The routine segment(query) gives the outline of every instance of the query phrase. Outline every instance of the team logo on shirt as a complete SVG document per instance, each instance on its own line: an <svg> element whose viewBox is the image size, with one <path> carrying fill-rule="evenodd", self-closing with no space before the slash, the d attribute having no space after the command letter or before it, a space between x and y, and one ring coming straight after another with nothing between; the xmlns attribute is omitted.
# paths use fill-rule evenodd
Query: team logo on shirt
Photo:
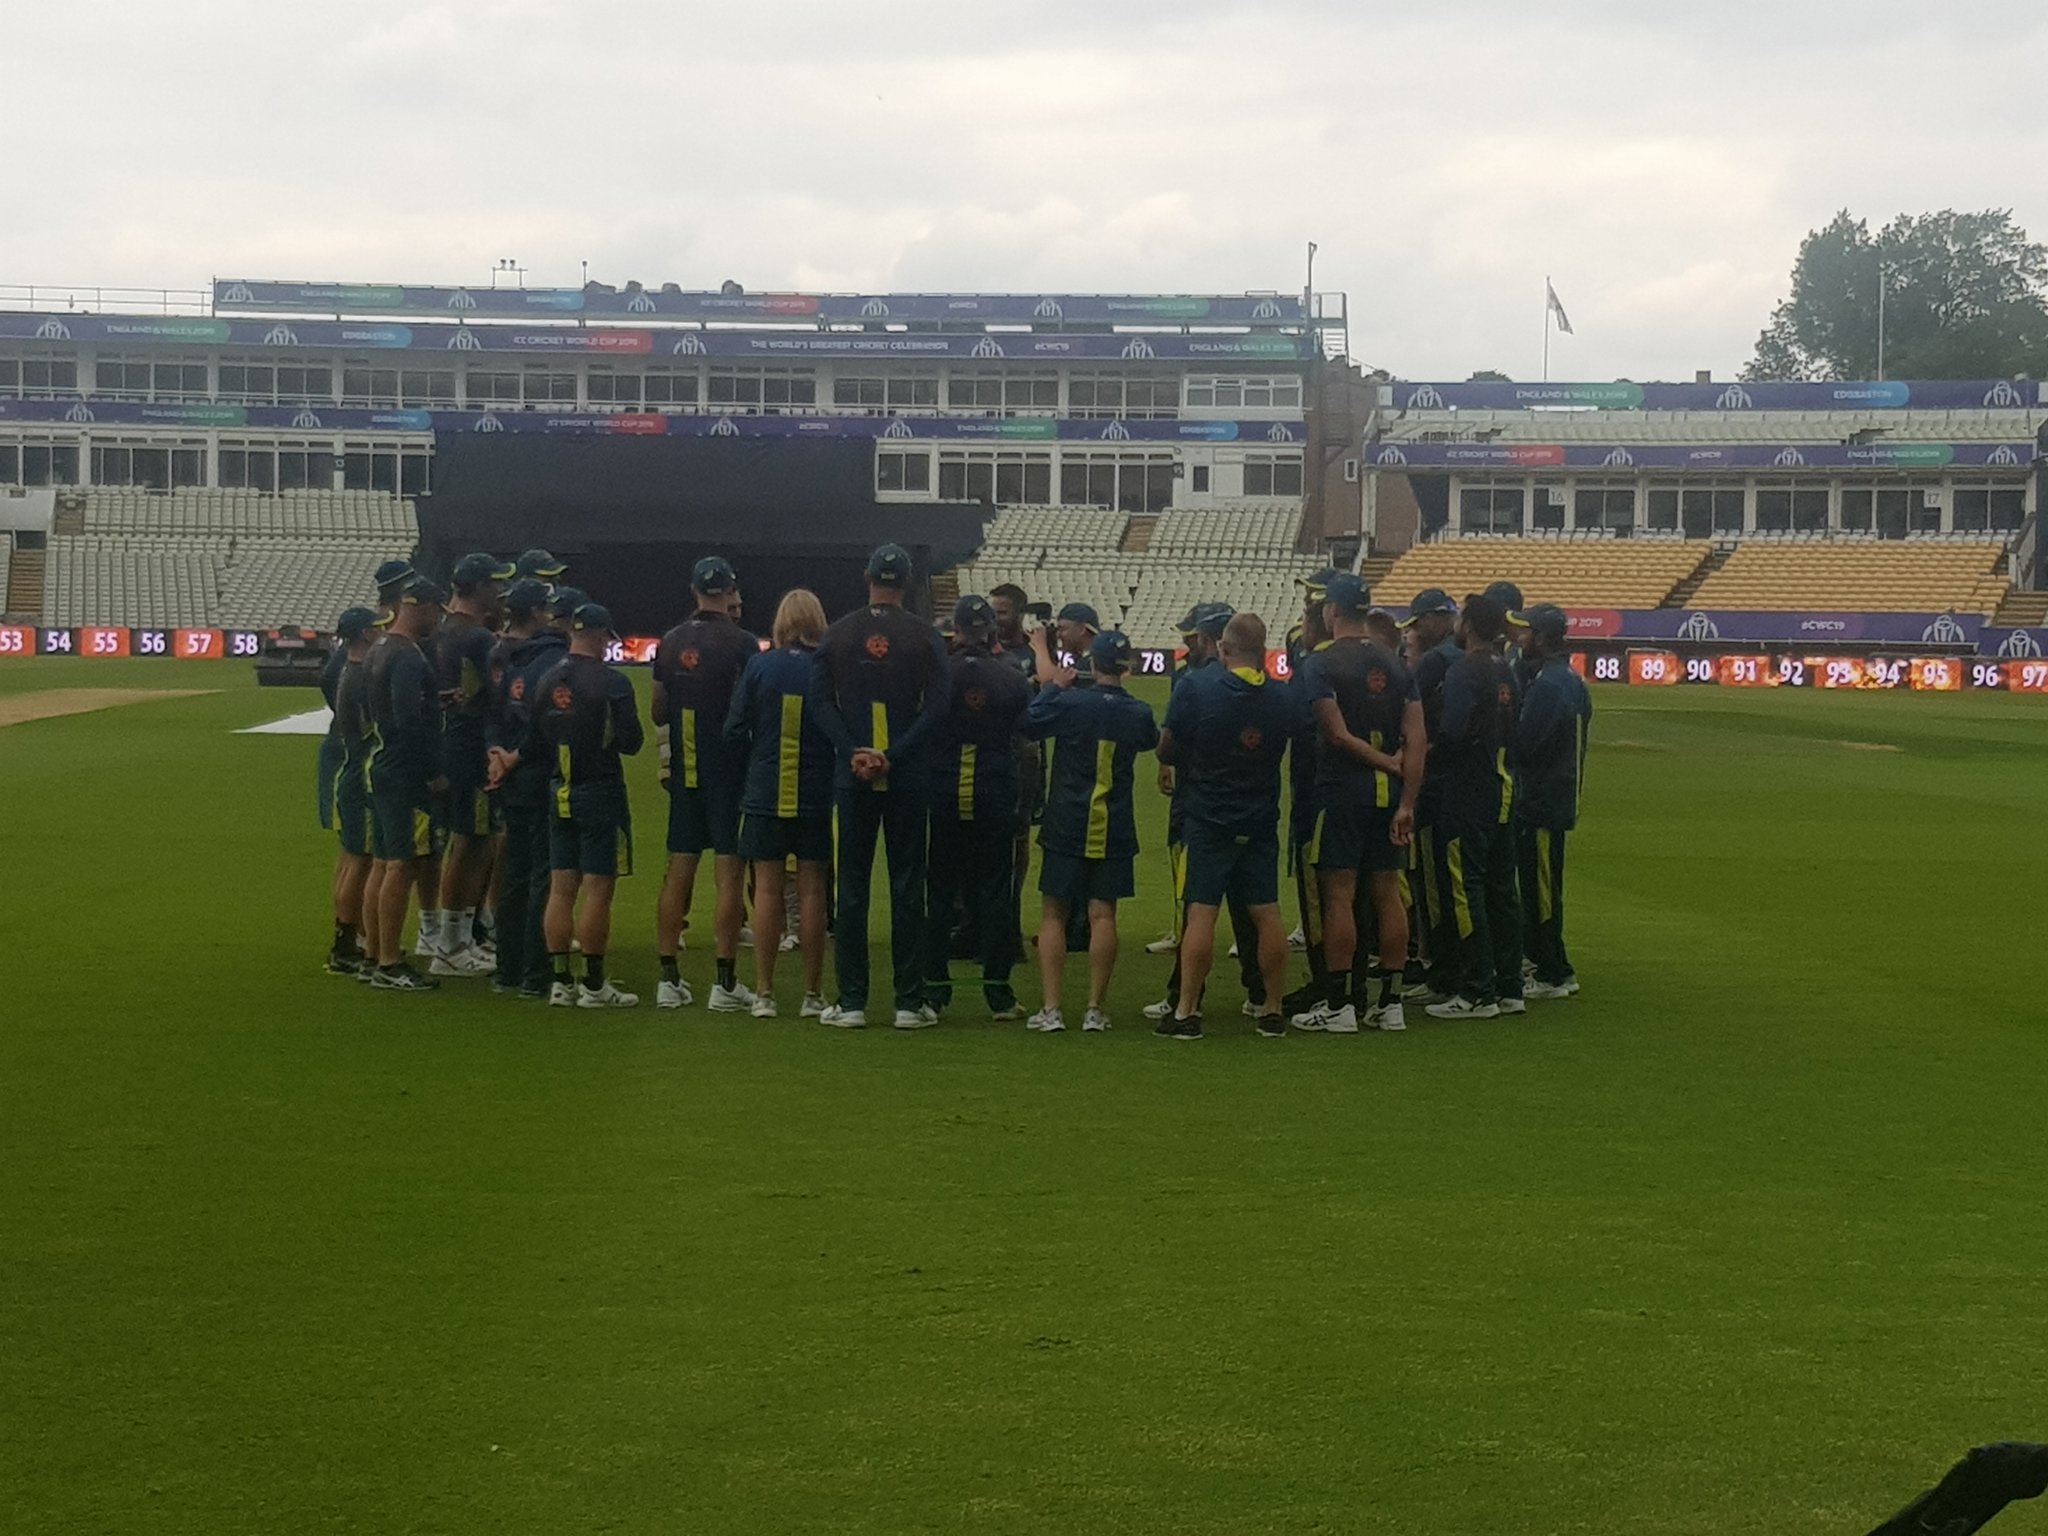
<svg viewBox="0 0 2048 1536"><path fill-rule="evenodd" d="M522 676L514 678L510 686L510 697L516 702L524 700L526 689L526 679Z"/></svg>
<svg viewBox="0 0 2048 1536"><path fill-rule="evenodd" d="M1497 693L1498 703L1504 707L1512 706L1512 690L1510 685L1503 683L1498 688Z"/></svg>
<svg viewBox="0 0 2048 1536"><path fill-rule="evenodd" d="M556 686L551 692L550 701L553 708L560 711L571 710L574 700L573 690L568 684L564 683Z"/></svg>
<svg viewBox="0 0 2048 1536"><path fill-rule="evenodd" d="M971 687L963 694L963 700L970 710L978 712L984 709L987 701L986 691L978 687Z"/></svg>
<svg viewBox="0 0 2048 1536"><path fill-rule="evenodd" d="M869 635L865 643L865 648L869 656L879 661L889 655L890 643L886 635L879 633Z"/></svg>
<svg viewBox="0 0 2048 1536"><path fill-rule="evenodd" d="M1376 695L1383 693L1387 685L1386 674L1381 670L1376 668L1369 671L1366 677L1366 686L1369 693Z"/></svg>
<svg viewBox="0 0 2048 1536"><path fill-rule="evenodd" d="M1245 728L1240 734L1239 740L1241 747L1248 752L1255 752L1259 750L1262 744L1263 738L1262 732L1255 726Z"/></svg>
<svg viewBox="0 0 2048 1536"><path fill-rule="evenodd" d="M700 652L694 647L684 648L678 658L679 664L686 671L695 671L701 662Z"/></svg>

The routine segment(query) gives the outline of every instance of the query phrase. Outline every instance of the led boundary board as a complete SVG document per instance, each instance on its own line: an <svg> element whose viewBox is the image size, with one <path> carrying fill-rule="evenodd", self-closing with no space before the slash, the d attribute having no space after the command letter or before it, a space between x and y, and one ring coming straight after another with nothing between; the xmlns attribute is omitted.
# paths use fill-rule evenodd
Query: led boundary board
<svg viewBox="0 0 2048 1536"><path fill-rule="evenodd" d="M261 637L257 631L194 627L169 628L105 626L58 627L23 625L0 625L0 656L58 655L100 658L151 656L179 659L253 659L259 654Z"/></svg>
<svg viewBox="0 0 2048 1536"><path fill-rule="evenodd" d="M1962 656L1804 656L1736 653L1684 656L1668 650L1634 649L1622 655L1574 652L1570 660L1575 671L1590 681L1645 686L1797 687L1825 690L1957 692L1966 690L2048 694L2048 659L1993 659Z"/></svg>

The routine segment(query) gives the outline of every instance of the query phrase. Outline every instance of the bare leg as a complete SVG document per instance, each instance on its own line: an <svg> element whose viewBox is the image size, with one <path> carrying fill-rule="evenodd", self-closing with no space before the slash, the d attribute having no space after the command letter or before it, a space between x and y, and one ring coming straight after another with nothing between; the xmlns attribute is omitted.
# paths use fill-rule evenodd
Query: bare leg
<svg viewBox="0 0 2048 1536"><path fill-rule="evenodd" d="M715 897L714 926L715 959L735 960L739 934L745 914L744 889L744 862L734 855L716 855L714 861Z"/></svg>
<svg viewBox="0 0 2048 1536"><path fill-rule="evenodd" d="M1257 936L1257 953L1266 996L1266 1016L1277 1017L1282 1005L1288 961L1288 945L1280 907L1277 902L1248 908Z"/></svg>
<svg viewBox="0 0 2048 1536"><path fill-rule="evenodd" d="M575 907L582 876L575 870L556 870L551 873L548 899L543 918L543 933L545 945L551 957L568 956L575 934Z"/></svg>
<svg viewBox="0 0 2048 1536"><path fill-rule="evenodd" d="M1213 962L1219 906L1188 903L1180 947L1180 991L1175 1017L1192 1017L1198 1008Z"/></svg>
<svg viewBox="0 0 2048 1536"><path fill-rule="evenodd" d="M585 875L581 879L584 901L575 923L575 935L585 956L604 957L607 953L616 878L612 876Z"/></svg>
<svg viewBox="0 0 2048 1536"><path fill-rule="evenodd" d="M781 860L756 860L754 864L755 920L755 990L760 997L773 996L774 973L784 921L783 891L785 880L785 869Z"/></svg>
<svg viewBox="0 0 2048 1536"><path fill-rule="evenodd" d="M335 912L337 921L361 932L364 926L365 885L374 862L366 855L343 855L337 870L335 894Z"/></svg>
<svg viewBox="0 0 2048 1536"><path fill-rule="evenodd" d="M1038 950L1044 1008L1057 1009L1061 1006L1063 976L1066 957L1067 904L1049 896L1044 899Z"/></svg>
<svg viewBox="0 0 2048 1536"><path fill-rule="evenodd" d="M692 900L695 879L700 856L696 854L676 854L671 856L658 899L657 918L657 954L664 959L677 955Z"/></svg>
<svg viewBox="0 0 2048 1536"><path fill-rule="evenodd" d="M1326 868L1319 872L1323 906L1324 952L1326 969L1331 973L1350 972L1354 965L1358 937L1355 910L1357 875L1355 870Z"/></svg>
<svg viewBox="0 0 2048 1536"><path fill-rule="evenodd" d="M1102 901L1091 901L1089 905L1090 937L1090 1007L1106 1010L1106 999L1118 954L1118 933L1115 903Z"/></svg>
<svg viewBox="0 0 2048 1536"><path fill-rule="evenodd" d="M828 942L827 925L827 906L830 865L823 861L801 861L797 867L797 891L799 903L799 939L804 968L806 995L819 994L822 988L822 971Z"/></svg>
<svg viewBox="0 0 2048 1536"><path fill-rule="evenodd" d="M397 965L403 958L403 931L413 886L417 882L424 886L429 860L382 860L383 876L379 892L377 961L383 965Z"/></svg>

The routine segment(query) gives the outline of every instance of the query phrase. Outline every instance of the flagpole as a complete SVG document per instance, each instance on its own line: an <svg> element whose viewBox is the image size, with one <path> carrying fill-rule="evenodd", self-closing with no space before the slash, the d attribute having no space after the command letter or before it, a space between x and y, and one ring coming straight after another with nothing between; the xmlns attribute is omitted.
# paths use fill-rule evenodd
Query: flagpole
<svg viewBox="0 0 2048 1536"><path fill-rule="evenodd" d="M1551 309L1549 298L1551 291L1551 278L1546 274L1545 283L1543 338L1542 359L1542 380L1548 383L1549 349L1551 330Z"/></svg>

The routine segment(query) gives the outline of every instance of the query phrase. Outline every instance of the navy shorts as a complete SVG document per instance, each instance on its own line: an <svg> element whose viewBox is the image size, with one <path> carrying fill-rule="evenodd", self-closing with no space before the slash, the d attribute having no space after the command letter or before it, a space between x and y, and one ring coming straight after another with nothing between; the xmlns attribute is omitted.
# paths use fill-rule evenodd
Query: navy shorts
<svg viewBox="0 0 2048 1536"><path fill-rule="evenodd" d="M424 788L396 789L388 786L371 791L370 802L373 854L379 860L408 860L430 857L439 845L438 831Z"/></svg>
<svg viewBox="0 0 2048 1536"><path fill-rule="evenodd" d="M691 790L671 780L667 846L670 854L701 854L708 850L717 855L733 856L740 853L738 796L734 788L706 785Z"/></svg>
<svg viewBox="0 0 2048 1536"><path fill-rule="evenodd" d="M451 772L450 786L445 797L442 819L447 830L453 834L480 838L490 836L496 824L496 807L481 777L469 775L466 770L460 776Z"/></svg>
<svg viewBox="0 0 2048 1536"><path fill-rule="evenodd" d="M1271 905L1278 901L1279 842L1275 824L1248 831L1223 828L1190 817L1185 829L1186 865L1183 895L1184 903L1221 907L1226 901L1247 906Z"/></svg>
<svg viewBox="0 0 2048 1536"><path fill-rule="evenodd" d="M344 771L336 773L333 793L333 818L342 854L368 856L373 853L370 800L359 771L352 773Z"/></svg>
<svg viewBox="0 0 2048 1536"><path fill-rule="evenodd" d="M745 812L741 818L738 839L739 854L747 860L783 863L793 856L800 862L826 863L831 860L834 851L830 813L807 817L779 817Z"/></svg>
<svg viewBox="0 0 2048 1536"><path fill-rule="evenodd" d="M1308 858L1320 871L1345 870L1365 872L1401 871L1410 867L1410 848L1394 844L1392 837L1393 811L1374 806L1344 803L1329 806L1319 813L1310 841Z"/></svg>
<svg viewBox="0 0 2048 1536"><path fill-rule="evenodd" d="M633 860L630 818L622 812L603 808L586 808L566 817L554 814L549 821L550 868L555 871L572 871L591 876L616 876L632 874Z"/></svg>
<svg viewBox="0 0 2048 1536"><path fill-rule="evenodd" d="M1134 860L1131 856L1091 858L1042 850L1039 889L1044 896L1063 902L1070 913L1092 901L1113 903L1134 895Z"/></svg>

